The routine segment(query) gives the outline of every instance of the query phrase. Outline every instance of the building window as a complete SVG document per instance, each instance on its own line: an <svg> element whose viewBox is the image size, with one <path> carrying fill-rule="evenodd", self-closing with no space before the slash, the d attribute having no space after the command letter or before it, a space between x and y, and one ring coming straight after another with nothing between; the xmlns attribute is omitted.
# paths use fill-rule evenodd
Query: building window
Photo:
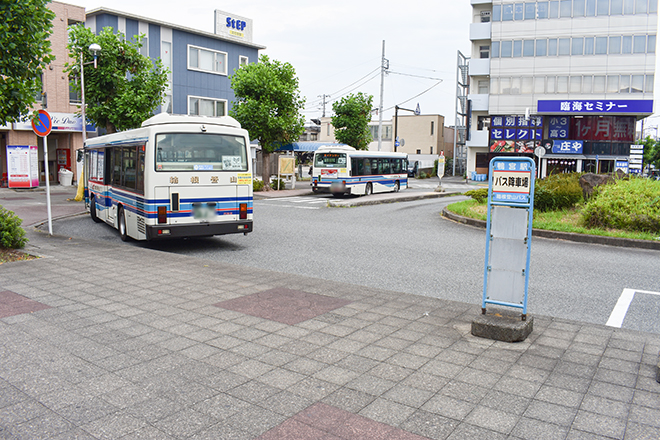
<svg viewBox="0 0 660 440"><path fill-rule="evenodd" d="M546 1L541 1L536 4L536 9L537 19L547 19L548 17L548 2Z"/></svg>
<svg viewBox="0 0 660 440"><path fill-rule="evenodd" d="M166 113L171 114L173 113L172 102L172 95L170 94L165 94L163 102L161 107L161 111Z"/></svg>
<svg viewBox="0 0 660 440"><path fill-rule="evenodd" d="M310 140L313 141L317 141L318 139L318 134L316 133L310 133Z"/></svg>
<svg viewBox="0 0 660 440"><path fill-rule="evenodd" d="M247 56L239 56L239 68L249 64L249 60Z"/></svg>
<svg viewBox="0 0 660 440"><path fill-rule="evenodd" d="M431 121L430 131L430 135L434 135L434 121Z"/></svg>
<svg viewBox="0 0 660 440"><path fill-rule="evenodd" d="M421 154L421 149L417 149L416 152L416 154Z"/></svg>
<svg viewBox="0 0 660 440"><path fill-rule="evenodd" d="M534 56L535 44L535 40L524 40L523 43L523 56L526 57L530 57Z"/></svg>
<svg viewBox="0 0 660 440"><path fill-rule="evenodd" d="M478 80L477 85L478 90L478 94L488 94L489 92L489 81L487 80Z"/></svg>
<svg viewBox="0 0 660 440"><path fill-rule="evenodd" d="M491 12L489 11L481 11L480 14L481 21L482 23L486 23L491 21Z"/></svg>
<svg viewBox="0 0 660 440"><path fill-rule="evenodd" d="M75 90L74 87L78 82L78 78L70 78L69 81L69 102L72 104L77 104L81 103L81 94L79 90Z"/></svg>
<svg viewBox="0 0 660 440"><path fill-rule="evenodd" d="M572 1L570 0L561 0L560 3L560 17L563 18L570 18L572 13Z"/></svg>
<svg viewBox="0 0 660 440"><path fill-rule="evenodd" d="M167 73L167 78L169 82L172 82L172 52L171 54L172 46L172 42L161 41L161 59L163 66L167 68L168 72Z"/></svg>
<svg viewBox="0 0 660 440"><path fill-rule="evenodd" d="M149 49L148 41L149 43L148 37L144 35L142 35L140 40L141 44L140 50L139 50L141 55L148 57L149 56L149 52L148 47Z"/></svg>
<svg viewBox="0 0 660 440"><path fill-rule="evenodd" d="M486 45L487 46L479 46L480 56L481 59L486 59L490 57L490 46Z"/></svg>
<svg viewBox="0 0 660 440"><path fill-rule="evenodd" d="M524 19L527 20L535 20L536 18L536 3L532 2L527 2L524 4L525 10L525 14Z"/></svg>
<svg viewBox="0 0 660 440"><path fill-rule="evenodd" d="M226 62L227 53L215 51L194 46L188 45L188 70L197 70L211 73L227 75Z"/></svg>
<svg viewBox="0 0 660 440"><path fill-rule="evenodd" d="M430 153L428 154L433 154L433 148L431 145L430 149Z"/></svg>
<svg viewBox="0 0 660 440"><path fill-rule="evenodd" d="M226 115L226 109L227 101L225 100L189 96L188 115L213 116L222 116Z"/></svg>

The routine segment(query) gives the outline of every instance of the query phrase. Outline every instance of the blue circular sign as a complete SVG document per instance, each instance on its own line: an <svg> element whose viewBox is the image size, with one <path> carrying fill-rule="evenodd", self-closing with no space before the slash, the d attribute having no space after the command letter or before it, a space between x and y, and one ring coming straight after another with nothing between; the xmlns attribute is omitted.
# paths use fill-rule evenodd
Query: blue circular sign
<svg viewBox="0 0 660 440"><path fill-rule="evenodd" d="M52 126L52 120L48 112L44 110L38 110L38 117L32 120L32 124L33 130L38 136L43 137L47 136L51 132Z"/></svg>

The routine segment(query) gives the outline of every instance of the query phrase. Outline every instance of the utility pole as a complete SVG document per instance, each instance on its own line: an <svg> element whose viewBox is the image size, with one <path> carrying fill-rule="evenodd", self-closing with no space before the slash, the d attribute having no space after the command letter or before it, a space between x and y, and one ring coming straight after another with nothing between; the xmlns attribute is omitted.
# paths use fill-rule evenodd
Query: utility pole
<svg viewBox="0 0 660 440"><path fill-rule="evenodd" d="M389 61L385 57L385 40L382 40L382 45L381 73L380 96L379 115L378 138L378 151L381 151L382 139L382 122L383 106L384 84L384 76L386 71L389 67Z"/></svg>
<svg viewBox="0 0 660 440"><path fill-rule="evenodd" d="M326 103L326 98L330 98L332 96L324 94L322 95L318 95L319 98L322 98L322 102L323 110L322 117L325 117L326 115L325 111Z"/></svg>

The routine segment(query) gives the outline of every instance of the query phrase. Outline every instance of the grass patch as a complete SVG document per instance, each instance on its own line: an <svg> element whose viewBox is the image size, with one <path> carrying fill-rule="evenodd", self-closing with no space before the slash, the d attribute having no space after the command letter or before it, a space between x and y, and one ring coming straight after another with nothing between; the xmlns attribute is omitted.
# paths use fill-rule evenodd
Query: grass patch
<svg viewBox="0 0 660 440"><path fill-rule="evenodd" d="M644 232L633 232L615 229L590 227L583 226L581 207L573 208L554 211L542 212L534 211L533 227L538 229L600 236L604 236L646 240L656 240L658 235ZM469 200L463 201L448 205L447 209L452 212L461 216L487 221L487 205L479 203L472 199Z"/></svg>
<svg viewBox="0 0 660 440"><path fill-rule="evenodd" d="M0 247L0 264L11 262L19 261L23 261L30 260L38 258L15 249L9 249Z"/></svg>

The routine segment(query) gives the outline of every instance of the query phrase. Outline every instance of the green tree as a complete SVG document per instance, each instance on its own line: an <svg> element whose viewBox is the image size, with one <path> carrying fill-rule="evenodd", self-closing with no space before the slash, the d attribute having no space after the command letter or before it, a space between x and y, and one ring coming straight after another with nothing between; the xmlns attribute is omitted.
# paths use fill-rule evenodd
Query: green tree
<svg viewBox="0 0 660 440"><path fill-rule="evenodd" d="M338 141L349 145L359 150L367 150L372 138L368 125L371 120L371 115L373 96L364 94L360 92L355 95L351 94L333 103L333 110L335 114L332 118L332 123L335 128L335 136Z"/></svg>
<svg viewBox="0 0 660 440"><path fill-rule="evenodd" d="M49 39L55 14L46 7L50 0L3 0L0 6L0 61L0 125L10 122L17 122L30 111L31 106L36 102L36 97L42 90L41 75L46 65L55 59L51 54L51 44Z"/></svg>
<svg viewBox="0 0 660 440"><path fill-rule="evenodd" d="M110 27L105 28L97 35L83 25L72 26L69 35L70 40L68 47L71 56L75 61L67 63L65 71L72 77L80 77L80 54L83 53L86 111L86 118L100 127L105 127L108 133L139 127L143 121L152 116L155 109L162 103L167 82L167 71L162 65L160 59L152 60L140 53L142 35L138 38L138 42L131 42L121 33L115 34ZM102 47L98 55L96 68L92 65L93 56L88 49L94 42ZM80 93L80 82L75 86Z"/></svg>
<svg viewBox="0 0 660 440"><path fill-rule="evenodd" d="M264 181L268 180L268 170L270 170L270 156L276 148L284 144L296 141L302 133L304 128L304 119L299 113L304 104L304 99L299 96L298 79L291 64L269 59L267 55L262 55L257 63L248 64L235 71L231 78L231 85L237 99L228 114L233 117L249 132L250 138L258 140L262 149L263 157ZM271 185L265 185L264 189L269 190Z"/></svg>
<svg viewBox="0 0 660 440"><path fill-rule="evenodd" d="M660 140L654 140L648 135L644 140L639 143L644 144L644 154L643 156L644 166L649 165L654 165L656 169L660 169Z"/></svg>

